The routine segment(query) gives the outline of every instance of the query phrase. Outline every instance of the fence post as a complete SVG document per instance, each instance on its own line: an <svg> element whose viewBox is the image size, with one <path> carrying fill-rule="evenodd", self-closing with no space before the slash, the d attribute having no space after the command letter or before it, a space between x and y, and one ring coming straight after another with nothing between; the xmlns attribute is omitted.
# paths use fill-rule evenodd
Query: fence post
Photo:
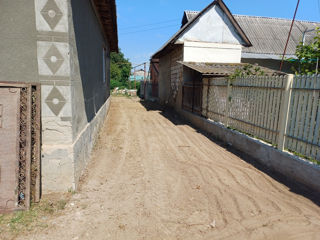
<svg viewBox="0 0 320 240"><path fill-rule="evenodd" d="M210 93L211 81L209 77L207 80L207 99L206 114L206 118L209 118L209 114L208 116L209 110L210 95Z"/></svg>
<svg viewBox="0 0 320 240"><path fill-rule="evenodd" d="M227 126L225 127L229 127L229 111L231 99L231 92L232 88L231 83L231 81L228 77L227 82L227 95L226 104L225 119L225 123L223 123Z"/></svg>
<svg viewBox="0 0 320 240"><path fill-rule="evenodd" d="M278 146L278 149L282 151L284 150L286 134L288 121L290 105L291 94L292 92L292 87L294 76L293 74L288 74L288 75L285 80L285 85L283 97L280 109L279 124Z"/></svg>
<svg viewBox="0 0 320 240"><path fill-rule="evenodd" d="M207 96L206 101L203 101L204 95L205 97L204 93L205 91L207 95L208 89L208 79L204 78L202 80L202 102L201 106L202 116L207 117L208 111L207 109L208 105L208 95L205 96Z"/></svg>

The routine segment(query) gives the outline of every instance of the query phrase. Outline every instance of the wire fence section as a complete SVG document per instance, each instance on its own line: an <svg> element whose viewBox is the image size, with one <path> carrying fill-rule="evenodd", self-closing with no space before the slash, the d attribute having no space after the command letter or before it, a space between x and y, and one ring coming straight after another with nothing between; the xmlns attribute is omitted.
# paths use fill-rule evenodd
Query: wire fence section
<svg viewBox="0 0 320 240"><path fill-rule="evenodd" d="M225 78L210 78L204 79L202 98L202 115L224 125L263 140L277 147L281 150L287 149L313 159L320 160L320 140L319 136L320 130L320 75L308 76L297 76L289 75L287 76L254 76L232 80Z"/></svg>

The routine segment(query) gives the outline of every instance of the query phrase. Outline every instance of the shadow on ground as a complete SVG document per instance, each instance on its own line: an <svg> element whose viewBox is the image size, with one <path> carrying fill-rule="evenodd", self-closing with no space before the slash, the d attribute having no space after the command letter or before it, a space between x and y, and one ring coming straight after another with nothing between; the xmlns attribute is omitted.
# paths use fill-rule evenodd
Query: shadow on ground
<svg viewBox="0 0 320 240"><path fill-rule="evenodd" d="M320 207L320 192L316 192L304 185L296 182L281 174L270 169L264 165L260 164L258 161L247 154L236 149L231 146L230 145L220 141L210 134L206 132L202 131L198 129L192 124L186 120L181 117L173 108L166 106L161 105L156 102L152 102L143 100L140 100L141 105L148 111L158 111L161 115L169 120L176 125L187 125L194 129L197 132L203 135L218 145L230 152L234 154L253 166L260 171L263 172L271 177L275 180L283 184L288 187L291 192L298 194L310 200L316 204Z"/></svg>

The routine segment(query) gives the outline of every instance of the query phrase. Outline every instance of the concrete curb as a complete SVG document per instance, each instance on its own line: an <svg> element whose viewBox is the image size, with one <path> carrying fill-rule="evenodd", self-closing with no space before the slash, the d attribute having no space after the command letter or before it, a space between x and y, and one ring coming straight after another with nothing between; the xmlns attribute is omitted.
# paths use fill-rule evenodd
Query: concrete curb
<svg viewBox="0 0 320 240"><path fill-rule="evenodd" d="M255 159L260 163L277 172L314 190L320 193L320 167L313 163L298 157L290 153L280 151L271 146L266 143L248 136L239 132L227 128L223 125L196 115L183 110L178 113L192 123L196 127L211 134L220 141L230 144L236 149L247 154Z"/></svg>

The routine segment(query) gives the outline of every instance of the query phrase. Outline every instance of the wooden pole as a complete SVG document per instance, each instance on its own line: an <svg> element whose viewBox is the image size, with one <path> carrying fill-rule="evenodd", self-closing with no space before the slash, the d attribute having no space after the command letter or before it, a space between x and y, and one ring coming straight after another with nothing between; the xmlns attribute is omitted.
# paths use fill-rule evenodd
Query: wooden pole
<svg viewBox="0 0 320 240"><path fill-rule="evenodd" d="M282 60L280 66L280 71L282 71L283 63L284 63L284 59L287 49L291 34L293 26L296 16L300 1L301 0L298 0L294 15L291 25L287 40L284 51L282 58Z"/></svg>
<svg viewBox="0 0 320 240"><path fill-rule="evenodd" d="M145 61L144 66L144 80L146 83L147 79L147 64Z"/></svg>
<svg viewBox="0 0 320 240"><path fill-rule="evenodd" d="M136 89L136 68L134 68L134 89Z"/></svg>

